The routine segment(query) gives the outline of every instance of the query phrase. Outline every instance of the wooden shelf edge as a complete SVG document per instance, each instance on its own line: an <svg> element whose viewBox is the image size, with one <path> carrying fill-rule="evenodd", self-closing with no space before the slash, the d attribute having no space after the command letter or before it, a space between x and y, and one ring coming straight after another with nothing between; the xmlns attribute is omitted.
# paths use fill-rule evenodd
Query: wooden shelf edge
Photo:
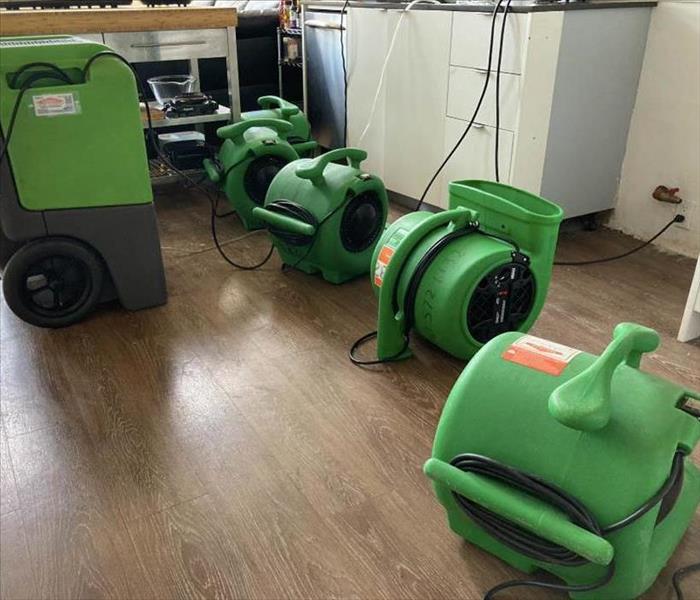
<svg viewBox="0 0 700 600"><path fill-rule="evenodd" d="M238 16L235 8L225 7L172 7L168 8L125 8L91 9L35 10L0 11L0 37L28 35L137 32L146 31L216 29L238 26Z"/></svg>

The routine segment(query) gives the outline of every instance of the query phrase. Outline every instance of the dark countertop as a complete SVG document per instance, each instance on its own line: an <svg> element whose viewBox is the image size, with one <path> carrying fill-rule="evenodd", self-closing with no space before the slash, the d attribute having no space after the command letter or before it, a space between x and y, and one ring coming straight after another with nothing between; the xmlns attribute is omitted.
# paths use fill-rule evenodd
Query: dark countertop
<svg viewBox="0 0 700 600"><path fill-rule="evenodd" d="M514 0L511 5L510 12L517 13L543 12L577 10L624 8L653 7L657 5L657 0L600 0L569 2L556 1L552 2L534 2L530 0ZM494 3L488 2L469 2L464 4L446 3L439 4L420 3L413 6L411 12L419 10L432 10L468 12L493 12ZM383 2L374 0L362 1L351 1L347 4L353 8L390 9L399 10L405 8L408 3L390 2ZM302 0L302 4L308 7L332 10L342 8L346 2L339 0Z"/></svg>

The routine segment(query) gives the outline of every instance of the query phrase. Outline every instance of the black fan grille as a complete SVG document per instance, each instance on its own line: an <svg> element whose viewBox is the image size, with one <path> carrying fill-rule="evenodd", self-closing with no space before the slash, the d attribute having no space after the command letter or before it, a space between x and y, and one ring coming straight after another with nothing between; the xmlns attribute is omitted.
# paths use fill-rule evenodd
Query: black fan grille
<svg viewBox="0 0 700 600"><path fill-rule="evenodd" d="M281 157L270 155L255 158L249 165L244 176L244 188L246 193L253 202L259 206L263 206L268 189L272 181L277 174L289 162Z"/></svg>
<svg viewBox="0 0 700 600"><path fill-rule="evenodd" d="M481 279L470 300L467 312L467 326L470 334L477 342L484 343L503 332L517 330L527 319L533 307L535 296L535 281L531 270L525 265L518 263L507 263L494 269Z"/></svg>
<svg viewBox="0 0 700 600"><path fill-rule="evenodd" d="M381 232L385 217L382 202L375 191L365 191L351 199L344 210L340 228L341 243L348 252L358 253L364 251L375 243Z"/></svg>

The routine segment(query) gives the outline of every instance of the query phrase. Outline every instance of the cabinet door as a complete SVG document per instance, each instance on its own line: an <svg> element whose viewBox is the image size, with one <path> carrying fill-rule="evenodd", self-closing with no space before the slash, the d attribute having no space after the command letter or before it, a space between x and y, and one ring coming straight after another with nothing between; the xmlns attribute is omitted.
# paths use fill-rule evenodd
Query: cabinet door
<svg viewBox="0 0 700 600"><path fill-rule="evenodd" d="M383 58L386 54L388 42L387 37L388 20L386 11L360 8L349 8L347 18L347 34L348 48L347 55L348 77L348 146L359 147L368 152L368 159L362 164L365 170L383 178L384 174L386 82L381 86L372 118L366 128L379 83L382 68ZM398 60L395 53L391 60ZM365 137L361 136L366 127Z"/></svg>
<svg viewBox="0 0 700 600"><path fill-rule="evenodd" d="M452 40L451 64L461 66L486 69L488 61L489 45L492 17L491 13L456 12L454 16ZM527 36L527 30L529 14L512 14L507 15L502 66L502 72L518 74L522 73L522 62L523 50ZM496 66L496 54L503 16L498 16L495 30L494 55L492 67Z"/></svg>
<svg viewBox="0 0 700 600"><path fill-rule="evenodd" d="M389 189L415 199L419 198L430 178L443 160L445 111L446 107L452 13L447 11L417 11L406 13L399 31L386 75L385 164L385 183ZM436 205L440 192L439 180L433 187L426 201ZM390 11L388 32L390 37L400 16L399 11ZM383 57L377 56L376 61L381 62Z"/></svg>
<svg viewBox="0 0 700 600"><path fill-rule="evenodd" d="M495 176L494 161L496 132L495 128L481 124L475 124L470 131L445 168L440 199L435 205L444 208L448 207L448 182L453 181L471 179L494 180ZM500 178L503 183L509 183L511 158L513 143L513 133L502 129L499 134L499 156ZM467 126L467 122L447 117L446 124L443 153L445 157L452 149Z"/></svg>
<svg viewBox="0 0 700 600"><path fill-rule="evenodd" d="M449 94L447 108L447 116L467 120L471 119L484 85L486 77L486 71L469 68L450 66ZM500 126L511 131L516 131L519 101L520 76L502 73L500 79ZM492 74L490 78L487 92L477 117L478 121L487 125L495 126L496 77Z"/></svg>

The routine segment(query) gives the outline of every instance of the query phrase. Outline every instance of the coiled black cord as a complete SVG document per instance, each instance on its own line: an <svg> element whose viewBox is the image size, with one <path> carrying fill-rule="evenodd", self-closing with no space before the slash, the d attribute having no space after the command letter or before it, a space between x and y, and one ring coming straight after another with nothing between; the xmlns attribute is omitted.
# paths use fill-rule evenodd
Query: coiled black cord
<svg viewBox="0 0 700 600"><path fill-rule="evenodd" d="M630 525L651 510L673 490L683 472L684 452L676 451L669 476L659 490L639 508L621 520L605 527L601 526L591 511L576 498L560 488L535 476L506 465L488 457L476 454L459 454L449 464L463 471L474 473L504 483L551 505L569 517L573 523L601 537ZM459 506L470 519L495 539L511 549L536 561L568 566L578 566L589 564L586 559L563 547L526 530L453 491L452 495ZM560 584L534 580L513 580L497 585L486 593L483 600L492 600L497 593L508 588L524 586L544 588L570 592L592 591L609 583L615 573L613 561L602 578L589 584L579 585Z"/></svg>
<svg viewBox="0 0 700 600"><path fill-rule="evenodd" d="M266 209L292 218L304 223L311 224L317 229L319 223L314 214L305 207L295 202L287 200L277 200L265 205ZM288 245L295 246L305 246L313 242L314 235L307 235L294 233L268 225L267 228L270 234L278 238Z"/></svg>

